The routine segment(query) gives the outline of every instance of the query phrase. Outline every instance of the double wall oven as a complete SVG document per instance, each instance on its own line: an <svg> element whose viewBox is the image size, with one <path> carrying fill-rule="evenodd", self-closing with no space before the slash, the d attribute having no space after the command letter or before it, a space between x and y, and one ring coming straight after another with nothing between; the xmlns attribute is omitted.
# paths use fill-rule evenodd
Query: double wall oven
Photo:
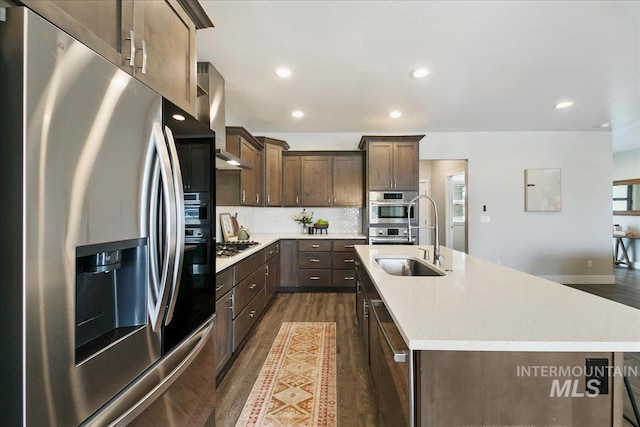
<svg viewBox="0 0 640 427"><path fill-rule="evenodd" d="M417 230L412 230L412 235L410 240L408 237L408 226L410 221L412 226L417 225L417 205L409 206L409 202L418 195L418 191L390 191L388 192L382 191L369 192L369 205L368 209L369 231L369 240L371 244L384 244L407 245L417 244Z"/></svg>

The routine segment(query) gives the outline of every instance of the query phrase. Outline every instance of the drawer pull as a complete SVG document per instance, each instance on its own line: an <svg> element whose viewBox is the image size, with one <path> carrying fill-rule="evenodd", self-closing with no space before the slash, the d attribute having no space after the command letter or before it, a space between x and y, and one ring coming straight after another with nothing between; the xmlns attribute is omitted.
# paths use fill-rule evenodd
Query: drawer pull
<svg viewBox="0 0 640 427"><path fill-rule="evenodd" d="M344 259L344 263L353 263L356 261L353 259Z"/></svg>
<svg viewBox="0 0 640 427"><path fill-rule="evenodd" d="M249 287L250 290L254 290L257 286L257 284L251 284Z"/></svg>
<svg viewBox="0 0 640 427"><path fill-rule="evenodd" d="M318 263L321 261L318 259L310 259L309 261L311 262Z"/></svg>
<svg viewBox="0 0 640 427"><path fill-rule="evenodd" d="M249 312L249 317L253 318L255 316L256 312L257 311L253 310Z"/></svg>
<svg viewBox="0 0 640 427"><path fill-rule="evenodd" d="M318 244L312 244L311 247L314 248L320 248L320 245Z"/></svg>
<svg viewBox="0 0 640 427"><path fill-rule="evenodd" d="M223 288L224 287L224 283L223 285L216 286L215 290L216 292Z"/></svg>
<svg viewBox="0 0 640 427"><path fill-rule="evenodd" d="M352 280L356 279L352 276L348 277L344 277L344 280Z"/></svg>
<svg viewBox="0 0 640 427"><path fill-rule="evenodd" d="M310 280L320 280L320 277L318 276L310 276Z"/></svg>
<svg viewBox="0 0 640 427"><path fill-rule="evenodd" d="M345 248L349 249L354 248L354 245L344 245L344 249Z"/></svg>

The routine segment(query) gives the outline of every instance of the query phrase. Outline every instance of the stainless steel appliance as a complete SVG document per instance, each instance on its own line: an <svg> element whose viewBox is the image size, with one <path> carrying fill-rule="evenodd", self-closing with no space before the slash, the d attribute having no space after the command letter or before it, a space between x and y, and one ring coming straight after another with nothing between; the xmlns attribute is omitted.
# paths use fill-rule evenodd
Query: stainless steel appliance
<svg viewBox="0 0 640 427"><path fill-rule="evenodd" d="M232 241L228 242L217 242L215 247L216 251L216 257L222 257L220 258L230 257L236 255L242 251L246 249L259 244L258 242L250 241Z"/></svg>
<svg viewBox="0 0 640 427"><path fill-rule="evenodd" d="M210 192L201 192L199 193L184 193L184 200L185 224L189 226L196 225L207 225L211 224L211 212L212 212L210 200Z"/></svg>
<svg viewBox="0 0 640 427"><path fill-rule="evenodd" d="M416 244L418 236L416 229L411 230L412 239L409 241L408 236L409 230L408 226L371 226L369 229L369 242L374 245L379 244L408 245L412 245Z"/></svg>
<svg viewBox="0 0 640 427"><path fill-rule="evenodd" d="M369 193L369 224L408 224L407 219L409 216L412 224L417 224L417 215L415 206L409 207L409 201L419 194L415 191L397 192L388 192L376 191Z"/></svg>
<svg viewBox="0 0 640 427"><path fill-rule="evenodd" d="M211 228L207 227L201 228L187 228L185 231L185 244L193 246L193 252L191 264L192 274L197 275L210 275L213 270L212 265L213 261L212 244Z"/></svg>
<svg viewBox="0 0 640 427"><path fill-rule="evenodd" d="M6 9L6 20L0 24L0 138L3 142L3 154L0 158L0 195L7 214L0 223L0 272L4 281L0 302L1 340L7 345L0 354L4 385L0 399L0 425L101 425L130 422L152 404L154 416L187 423L186 407L166 404L190 377L197 376L201 384L215 383L215 373L209 382L207 369L194 374L191 366L213 366L213 312L172 350L163 352L164 328L172 322L181 285L184 235L184 211L180 168L171 129L162 127L162 97L26 8L13 7ZM196 390L199 411L214 398L211 390Z"/></svg>

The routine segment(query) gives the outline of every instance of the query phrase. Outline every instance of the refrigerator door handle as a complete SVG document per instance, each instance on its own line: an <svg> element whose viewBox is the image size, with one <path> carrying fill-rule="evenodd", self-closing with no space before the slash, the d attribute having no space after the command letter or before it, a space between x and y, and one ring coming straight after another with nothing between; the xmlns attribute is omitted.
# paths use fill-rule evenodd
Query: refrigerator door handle
<svg viewBox="0 0 640 427"><path fill-rule="evenodd" d="M173 177L171 173L171 164L161 125L156 122L153 126L153 139L157 161L162 187L162 198L161 203L164 213L164 225L163 236L162 271L159 283L153 283L152 293L155 298L148 298L148 308L153 331L159 332L166 310L170 289L167 285L173 276L173 270L174 266L172 262L175 258L176 240L175 194ZM149 230L152 264L158 260L157 247L154 236L159 232L157 222L153 219L158 209L158 198L153 192L154 187L157 188L157 176L152 176L151 192L150 196L151 201L156 203L150 205L151 218Z"/></svg>
<svg viewBox="0 0 640 427"><path fill-rule="evenodd" d="M175 199L174 207L176 220L175 223L176 247L173 262L174 269L173 270L171 293L165 324L168 325L172 320L180 284L182 269L184 248L185 230L184 205L184 197L182 175L178 156L175 142L172 132L169 127L165 126L165 132L168 149L172 166L173 182L175 189Z"/></svg>

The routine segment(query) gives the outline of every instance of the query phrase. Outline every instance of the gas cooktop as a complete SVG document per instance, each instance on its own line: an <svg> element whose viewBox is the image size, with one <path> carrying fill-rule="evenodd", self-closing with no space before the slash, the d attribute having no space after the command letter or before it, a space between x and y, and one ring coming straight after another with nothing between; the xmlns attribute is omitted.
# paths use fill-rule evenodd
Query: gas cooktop
<svg viewBox="0 0 640 427"><path fill-rule="evenodd" d="M229 242L216 242L216 257L229 257L233 256L246 249L259 244L259 242L251 241L231 241Z"/></svg>

